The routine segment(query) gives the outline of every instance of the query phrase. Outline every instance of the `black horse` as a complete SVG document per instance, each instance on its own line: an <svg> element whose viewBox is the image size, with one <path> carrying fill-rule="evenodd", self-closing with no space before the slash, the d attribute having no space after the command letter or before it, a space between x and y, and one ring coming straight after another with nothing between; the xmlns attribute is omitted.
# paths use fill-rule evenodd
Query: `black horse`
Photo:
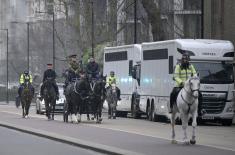
<svg viewBox="0 0 235 155"><path fill-rule="evenodd" d="M96 119L97 124L98 123L101 123L102 119L102 112L103 104L105 97L105 80L104 78L101 78L97 79L92 79L90 82L90 84L91 92L89 101L92 106L91 105L92 111L91 109L92 113Z"/></svg>
<svg viewBox="0 0 235 155"><path fill-rule="evenodd" d="M54 120L54 114L56 102L56 91L53 85L54 81L51 79L47 79L44 83L44 87L45 85L43 92L43 96L45 103L46 111L46 115L48 118L49 121L51 119Z"/></svg>
<svg viewBox="0 0 235 155"><path fill-rule="evenodd" d="M66 102L64 109L64 121L67 122L68 122L68 115L71 114L73 124L74 123L78 123L76 122L81 121L81 114L86 112L89 111L87 104L90 102L88 102L90 91L91 91L89 85L88 81L86 78L82 78L80 79L76 79L76 81L71 83L67 86L65 90ZM78 115L79 113L80 115L80 116ZM89 116L88 114L87 116Z"/></svg>
<svg viewBox="0 0 235 155"><path fill-rule="evenodd" d="M24 85L23 83L23 88L21 93L21 97L20 100L21 98L22 110L23 110L22 115L23 118L28 118L29 110L33 96L34 96L34 94L32 86L29 81L25 81Z"/></svg>

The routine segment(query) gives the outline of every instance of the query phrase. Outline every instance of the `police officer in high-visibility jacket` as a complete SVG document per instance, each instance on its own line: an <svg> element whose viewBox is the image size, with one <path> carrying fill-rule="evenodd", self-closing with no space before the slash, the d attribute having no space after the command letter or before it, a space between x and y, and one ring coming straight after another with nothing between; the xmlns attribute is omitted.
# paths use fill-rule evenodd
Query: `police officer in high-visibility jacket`
<svg viewBox="0 0 235 155"><path fill-rule="evenodd" d="M19 97L21 97L21 93L23 88L24 83L27 81L31 82L30 83L30 86L33 92L34 92L34 89L32 85L33 80L32 79L32 74L31 76L27 70L25 70L23 74L22 73L19 80L20 86L18 90Z"/></svg>
<svg viewBox="0 0 235 155"><path fill-rule="evenodd" d="M106 80L107 89L109 89L110 88L112 84L117 84L117 77L115 75L114 71L111 71L110 74L111 75L107 77ZM116 86L118 100L121 100L120 95L120 89Z"/></svg>
<svg viewBox="0 0 235 155"><path fill-rule="evenodd" d="M181 63L180 63L175 66L174 75L174 79L176 82L176 87L174 87L170 95L170 114L172 111L173 105L177 98L178 94L180 91L184 86L184 82L192 75L196 75L196 71L193 65L189 63L190 58L188 53L184 53L182 56Z"/></svg>

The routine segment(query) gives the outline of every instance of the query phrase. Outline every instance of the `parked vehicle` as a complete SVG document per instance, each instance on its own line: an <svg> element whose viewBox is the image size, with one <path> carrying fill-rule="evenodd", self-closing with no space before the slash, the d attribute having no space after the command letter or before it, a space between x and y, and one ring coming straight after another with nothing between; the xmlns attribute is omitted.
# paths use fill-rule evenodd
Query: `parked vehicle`
<svg viewBox="0 0 235 155"><path fill-rule="evenodd" d="M230 41L214 40L190 39L178 39L174 40L164 41L159 42L145 43L141 44L141 61L133 66L132 77L138 82L133 82L135 90L133 91L132 98L132 112L134 117L137 118L143 113L147 114L147 118L152 121L155 121L162 116L166 118L171 118L168 112L169 104L169 96L174 86L173 75L174 67L181 58L183 52L188 52L191 56L191 62L199 73L201 82L200 89L202 96L202 103L200 103L198 112L199 114L199 120L208 121L219 121L224 125L231 125L234 113L232 100L233 98L232 90L234 90L233 60L234 48Z"/></svg>
<svg viewBox="0 0 235 155"><path fill-rule="evenodd" d="M65 99L63 85L62 83L61 83L56 84L58 85L59 91L59 100L56 101L55 112L58 113L63 113L63 109L65 101ZM36 98L36 114L44 114L46 111L44 99L42 101L39 99L40 95L40 93L39 93Z"/></svg>
<svg viewBox="0 0 235 155"><path fill-rule="evenodd" d="M114 71L115 75L118 79L117 85L121 91L121 101L118 101L117 106L117 115L127 116L127 113L131 111L131 98L133 91L133 86L134 86L132 78L131 74L132 70L132 66L135 65L137 61L140 61L140 56L141 46L137 44L133 45L120 46L114 47L106 47L104 50L104 60L103 75L107 77L110 73L110 71ZM105 100L104 105L104 109L108 109L107 103Z"/></svg>

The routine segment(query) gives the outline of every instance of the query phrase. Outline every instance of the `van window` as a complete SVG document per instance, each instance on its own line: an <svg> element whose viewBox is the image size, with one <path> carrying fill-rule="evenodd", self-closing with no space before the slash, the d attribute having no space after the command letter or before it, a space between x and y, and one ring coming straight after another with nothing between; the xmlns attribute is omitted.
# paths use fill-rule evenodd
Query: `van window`
<svg viewBox="0 0 235 155"><path fill-rule="evenodd" d="M127 60L127 51L121 51L121 52L107 53L105 53L105 62L116 61L120 61Z"/></svg>
<svg viewBox="0 0 235 155"><path fill-rule="evenodd" d="M168 49L155 49L151 50L144 50L143 53L143 60L157 60L164 59L168 59Z"/></svg>

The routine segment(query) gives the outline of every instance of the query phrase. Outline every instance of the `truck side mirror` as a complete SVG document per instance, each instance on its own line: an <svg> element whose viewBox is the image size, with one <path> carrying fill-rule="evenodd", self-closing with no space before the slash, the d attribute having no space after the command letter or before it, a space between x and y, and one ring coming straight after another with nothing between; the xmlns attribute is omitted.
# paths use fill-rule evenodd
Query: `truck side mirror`
<svg viewBox="0 0 235 155"><path fill-rule="evenodd" d="M132 76L133 74L133 60L129 60L129 76Z"/></svg>
<svg viewBox="0 0 235 155"><path fill-rule="evenodd" d="M132 69L132 75L131 73L132 77L132 78L136 79L137 78L136 73L136 67L135 65Z"/></svg>

